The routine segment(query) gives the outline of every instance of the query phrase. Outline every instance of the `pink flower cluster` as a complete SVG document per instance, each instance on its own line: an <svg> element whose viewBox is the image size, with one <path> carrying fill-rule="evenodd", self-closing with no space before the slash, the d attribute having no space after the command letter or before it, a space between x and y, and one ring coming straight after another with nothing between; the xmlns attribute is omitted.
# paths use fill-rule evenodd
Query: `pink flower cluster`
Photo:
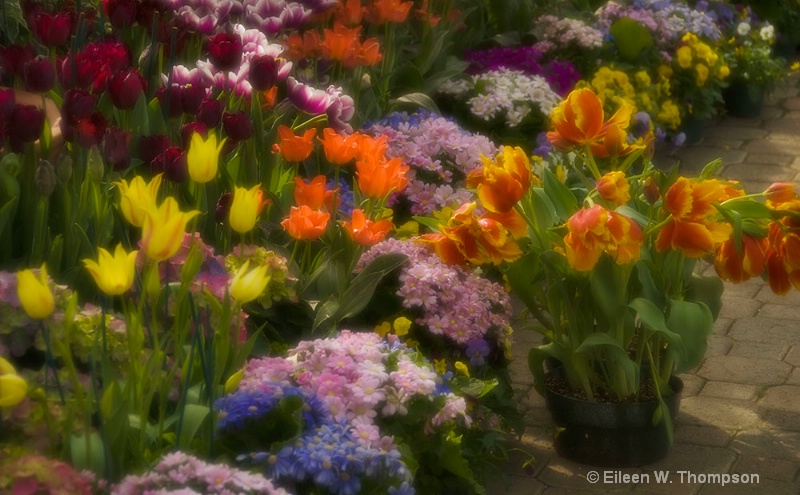
<svg viewBox="0 0 800 495"><path fill-rule="evenodd" d="M442 380L421 355L398 343L390 344L374 333L361 333L344 330L338 337L302 342L290 351L287 358L269 357L248 361L239 389L252 391L265 390L274 392L276 382L286 385L296 385L305 392L316 395L330 411L335 421L345 421L352 429L355 435L365 446L388 451L394 447L394 438L382 435L377 423L379 419L407 415L414 401L444 401L438 411L426 424L429 432L447 422L460 419L467 428L471 423L464 399L451 393L442 393Z"/></svg>
<svg viewBox="0 0 800 495"><path fill-rule="evenodd" d="M272 482L261 475L239 470L223 464L210 464L182 452L175 452L164 456L152 470L142 475L129 475L111 490L111 495L152 495L161 494L165 495L194 494L222 495L227 494L290 495L287 491L275 487Z"/></svg>
<svg viewBox="0 0 800 495"><path fill-rule="evenodd" d="M403 298L403 307L421 310L422 315L416 319L416 323L428 329L431 333L444 336L464 345L473 340L494 338L500 348L507 348L509 344L506 330L509 326L512 310L508 293L499 285L479 276L463 267L444 264L438 256L423 245L412 241L390 239L374 246L361 257L358 266L363 267L378 255L390 253L401 253L407 255L409 259L402 269L399 277L401 285L397 295Z"/></svg>

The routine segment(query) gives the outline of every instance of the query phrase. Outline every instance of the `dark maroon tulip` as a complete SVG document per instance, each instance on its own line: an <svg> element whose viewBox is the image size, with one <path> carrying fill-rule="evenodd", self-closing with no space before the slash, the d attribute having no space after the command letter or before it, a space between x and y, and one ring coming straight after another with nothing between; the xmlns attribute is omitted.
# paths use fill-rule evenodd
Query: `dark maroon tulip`
<svg viewBox="0 0 800 495"><path fill-rule="evenodd" d="M15 98L15 91L10 88L6 89L0 88L0 126L9 121L16 105Z"/></svg>
<svg viewBox="0 0 800 495"><path fill-rule="evenodd" d="M233 198L233 194L230 192L226 192L221 195L216 203L215 208L215 218L216 222L221 224L226 222L228 218Z"/></svg>
<svg viewBox="0 0 800 495"><path fill-rule="evenodd" d="M13 44L0 49L0 67L6 72L16 77L23 78L23 70L26 63L32 60L36 57L36 52L33 46L29 44L23 45Z"/></svg>
<svg viewBox="0 0 800 495"><path fill-rule="evenodd" d="M195 115L206 96L207 92L206 88L198 85L188 84L180 87L181 101L181 105L184 113L191 115Z"/></svg>
<svg viewBox="0 0 800 495"><path fill-rule="evenodd" d="M61 115L62 117L60 125L62 134L67 141L72 142L76 140L78 123L83 120L89 118L93 113L97 101L95 96L84 90L73 89L66 92L64 98L61 109Z"/></svg>
<svg viewBox="0 0 800 495"><path fill-rule="evenodd" d="M82 147L90 148L93 146L98 146L106 130L108 122L101 112L94 112L87 118L82 119L78 122L76 127L77 133L77 141Z"/></svg>
<svg viewBox="0 0 800 495"><path fill-rule="evenodd" d="M254 89L259 90L267 90L274 86L278 79L278 71L279 65L273 57L268 55L259 55L252 58L250 62L249 73L249 81Z"/></svg>
<svg viewBox="0 0 800 495"><path fill-rule="evenodd" d="M156 88L155 95L158 100L163 111L168 110L169 114L168 117L173 118L181 116L183 113L183 108L181 98L180 86L176 84L173 84L170 89L164 87ZM167 99L169 103L167 108Z"/></svg>
<svg viewBox="0 0 800 495"><path fill-rule="evenodd" d="M205 99L200 104L196 115L198 122L202 122L209 129L217 127L221 121L223 110L222 104L219 100L213 99Z"/></svg>
<svg viewBox="0 0 800 495"><path fill-rule="evenodd" d="M199 122L189 122L191 123L184 124L181 128L181 140L183 149L188 150L191 140L193 134L196 133L200 134L204 138L202 139L207 139L208 129L203 123Z"/></svg>
<svg viewBox="0 0 800 495"><path fill-rule="evenodd" d="M223 127L228 137L235 141L240 141L248 139L253 136L253 129L248 115L243 110L235 113L224 112L223 117Z"/></svg>
<svg viewBox="0 0 800 495"><path fill-rule="evenodd" d="M33 22L31 29L34 34L39 41L46 46L51 47L61 47L66 45L70 38L72 23L72 14L66 10L54 13L44 12L38 12L32 16Z"/></svg>
<svg viewBox="0 0 800 495"><path fill-rule="evenodd" d="M137 13L137 4L136 0L103 0L105 13L113 27L120 29L130 26L135 22Z"/></svg>
<svg viewBox="0 0 800 495"><path fill-rule="evenodd" d="M108 87L108 91L113 104L118 108L123 109L130 109L134 107L138 98L144 91L145 87L145 83L144 79L139 72L134 69L130 69L126 71L116 73L112 75Z"/></svg>
<svg viewBox="0 0 800 495"><path fill-rule="evenodd" d="M173 182L177 183L181 183L188 179L188 167L185 154L181 148L175 147L169 147L162 153L155 158L151 163L151 170L153 174L164 173L164 177Z"/></svg>
<svg viewBox="0 0 800 495"><path fill-rule="evenodd" d="M114 170L120 171L126 169L130 165L131 157L130 149L131 133L117 127L113 127L106 128L101 145L101 149L105 162Z"/></svg>
<svg viewBox="0 0 800 495"><path fill-rule="evenodd" d="M137 0L136 21L142 26L146 27L149 33L153 24L153 20L161 14L163 10L160 0Z"/></svg>
<svg viewBox="0 0 800 495"><path fill-rule="evenodd" d="M138 156L143 162L144 166L151 167L151 164L156 157L164 152L168 148L170 147L168 138L162 134L146 136L140 136L138 144Z"/></svg>
<svg viewBox="0 0 800 495"><path fill-rule="evenodd" d="M242 60L243 48L241 37L236 34L220 33L208 39L208 47L209 59L218 70L223 71L228 71L232 70L240 65Z"/></svg>
<svg viewBox="0 0 800 495"><path fill-rule="evenodd" d="M49 59L43 56L39 56L25 64L23 71L23 81L25 89L33 93L41 94L46 93L52 89L55 83L56 71Z"/></svg>
<svg viewBox="0 0 800 495"><path fill-rule="evenodd" d="M10 145L13 150L18 152L23 150L24 144L36 141L41 135L44 127L45 119L45 115L43 111L34 105L21 105L17 104L11 116L8 127L8 137Z"/></svg>

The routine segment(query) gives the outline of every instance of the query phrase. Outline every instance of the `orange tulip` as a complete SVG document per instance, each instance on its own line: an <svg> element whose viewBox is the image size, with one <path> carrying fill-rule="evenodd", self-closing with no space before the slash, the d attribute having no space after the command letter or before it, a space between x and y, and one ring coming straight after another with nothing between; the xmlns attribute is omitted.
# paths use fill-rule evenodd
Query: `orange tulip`
<svg viewBox="0 0 800 495"><path fill-rule="evenodd" d="M708 220L701 222L674 220L662 227L656 240L655 244L657 252L662 252L668 249L681 250L688 258L698 258L714 252L716 248L729 239L733 229L729 224Z"/></svg>
<svg viewBox="0 0 800 495"><path fill-rule="evenodd" d="M621 125L611 125L605 127L605 132L598 142L591 144L592 155L600 158L617 157L622 157L630 154L637 150L646 148L648 142L629 143L627 133ZM629 124L625 122L625 127Z"/></svg>
<svg viewBox="0 0 800 495"><path fill-rule="evenodd" d="M597 181L596 188L597 191L603 199L612 203L617 206L625 205L631 199L630 192L630 186L623 172L617 171L613 171L606 174Z"/></svg>
<svg viewBox="0 0 800 495"><path fill-rule="evenodd" d="M322 145L327 161L334 165L344 165L350 162L355 158L358 137L358 133L350 136L344 136L338 133L333 128L325 128L323 131L323 138L318 138Z"/></svg>
<svg viewBox="0 0 800 495"><path fill-rule="evenodd" d="M798 199L794 184L777 182L770 185L765 192L765 196L767 201L767 205L773 208L780 209L783 204L793 201Z"/></svg>
<svg viewBox="0 0 800 495"><path fill-rule="evenodd" d="M634 108L625 102L608 121L604 121L603 105L598 96L590 88L583 88L572 91L563 102L554 109L551 115L551 121L555 131L547 132L547 137L556 148L566 150L574 146L582 146L600 143L609 131L616 132L615 128L627 128Z"/></svg>
<svg viewBox="0 0 800 495"><path fill-rule="evenodd" d="M369 13L371 22L375 24L382 24L386 22L401 23L406 21L414 2L402 2L398 0L374 0L372 7Z"/></svg>
<svg viewBox="0 0 800 495"><path fill-rule="evenodd" d="M388 136L382 135L376 138L363 134L357 133L352 136L355 142L355 151L354 156L357 161L362 161L371 160L376 161L384 159L388 148Z"/></svg>
<svg viewBox="0 0 800 495"><path fill-rule="evenodd" d="M425 234L415 239L417 241L428 245L432 247L437 255L444 263L454 265L462 265L466 264L466 259L459 249L458 245L451 239L445 235L440 233L433 234Z"/></svg>
<svg viewBox="0 0 800 495"><path fill-rule="evenodd" d="M326 190L326 177L323 175L318 175L309 182L305 182L302 178L298 177L294 179L295 185L294 198L297 206L301 206L305 205L314 210L320 210L324 207L331 211L335 211L336 209L333 204L334 197L337 190Z"/></svg>
<svg viewBox="0 0 800 495"><path fill-rule="evenodd" d="M766 263L768 280L771 290L776 294L781 295L785 295L792 289L792 282L783 262L783 261L777 252L771 250L768 254Z"/></svg>
<svg viewBox="0 0 800 495"><path fill-rule="evenodd" d="M481 156L484 166L480 169L476 169L470 172L467 178L467 187L477 187L477 195L486 209L493 212L509 212L528 190L534 179L529 160L526 153L519 147L504 147L502 152L498 154L494 162L485 156Z"/></svg>
<svg viewBox="0 0 800 495"><path fill-rule="evenodd" d="M288 162L301 162L310 156L314 146L313 139L316 133L316 129L309 129L305 131L303 135L295 135L291 129L284 125L278 126L278 132L280 140L280 144L273 144L273 152L281 153Z"/></svg>
<svg viewBox="0 0 800 495"><path fill-rule="evenodd" d="M371 159L358 161L356 163L358 185L360 192L370 198L379 200L385 197L390 193L404 190L408 184L408 179L406 175L410 168L402 162L401 158L394 158L389 160L384 159L378 160Z"/></svg>
<svg viewBox="0 0 800 495"><path fill-rule="evenodd" d="M380 44L377 38L369 38L362 43L358 49L358 52L355 59L356 65L369 66L373 66L379 63L384 58L380 50L381 49Z"/></svg>
<svg viewBox="0 0 800 495"><path fill-rule="evenodd" d="M330 217L329 213L317 210L316 211L304 205L299 207L291 207L289 218L282 220L281 225L293 239L303 240L317 239L322 236L325 231Z"/></svg>
<svg viewBox="0 0 800 495"><path fill-rule="evenodd" d="M567 260L570 266L579 271L588 271L592 270L604 252L611 256L617 264L626 264L639 258L641 247L643 243L643 235L638 225L627 217L605 209L599 205L594 206L580 210L569 219L567 224L569 232L564 238Z"/></svg>
<svg viewBox="0 0 800 495"><path fill-rule="evenodd" d="M738 283L762 274L765 269L768 238L755 238L745 235L742 238L742 244L740 248L741 254L737 251L733 237L730 238L721 245L716 254L714 264L717 273L722 279Z"/></svg>
<svg viewBox="0 0 800 495"><path fill-rule="evenodd" d="M352 215L351 222L342 221L342 225L348 232L353 240L360 245L369 247L382 241L391 229L393 225L391 220L385 219L374 222L366 218L364 212L360 209L354 209Z"/></svg>
<svg viewBox="0 0 800 495"><path fill-rule="evenodd" d="M334 22L334 29L324 29L324 35L321 43L322 55L332 60L345 61L343 60L354 58L359 47L359 38L361 27L349 28L338 22Z"/></svg>
<svg viewBox="0 0 800 495"><path fill-rule="evenodd" d="M361 0L342 0L339 4L335 12L336 19L345 25L352 26L360 24L362 20L364 9L361 4Z"/></svg>

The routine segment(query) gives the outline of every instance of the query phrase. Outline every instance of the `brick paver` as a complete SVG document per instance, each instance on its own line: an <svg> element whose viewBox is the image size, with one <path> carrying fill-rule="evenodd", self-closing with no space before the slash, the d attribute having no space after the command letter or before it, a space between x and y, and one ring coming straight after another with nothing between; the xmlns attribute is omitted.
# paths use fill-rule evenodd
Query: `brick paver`
<svg viewBox="0 0 800 495"><path fill-rule="evenodd" d="M537 342L526 335L516 341L512 366L513 381L528 426L509 462L506 479L488 486L488 494L543 495L603 493L721 495L795 495L800 494L800 293L777 297L761 279L738 285L727 284L720 318L715 324L704 362L692 373L681 376L685 384L680 412L676 419L675 443L666 459L648 467L620 470L621 474L650 475L647 483L590 483L590 472L613 471L582 465L560 458L551 447L552 424L542 400L532 388L532 381L524 363L529 348ZM740 180L750 190L761 190L773 181L796 182L800 176L800 79L795 78L774 93L759 119L724 118L707 129L703 141L690 147L671 151L656 158L659 164L669 165L678 161L687 175L698 172L709 160L723 158L722 177ZM758 475L758 483L738 484L688 479L688 473L700 475ZM668 483L654 481L654 472L669 471ZM521 467L532 455L536 459L527 469Z"/></svg>

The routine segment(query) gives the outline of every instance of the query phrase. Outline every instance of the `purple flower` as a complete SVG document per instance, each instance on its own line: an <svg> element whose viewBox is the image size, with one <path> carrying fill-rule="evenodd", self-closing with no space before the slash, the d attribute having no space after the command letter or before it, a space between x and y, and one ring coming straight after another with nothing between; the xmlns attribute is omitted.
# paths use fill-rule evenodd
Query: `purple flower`
<svg viewBox="0 0 800 495"><path fill-rule="evenodd" d="M297 81L294 77L287 77L287 84L288 98L293 105L300 110L311 115L319 115L326 112L328 108L333 102L333 97L328 92L317 89Z"/></svg>

